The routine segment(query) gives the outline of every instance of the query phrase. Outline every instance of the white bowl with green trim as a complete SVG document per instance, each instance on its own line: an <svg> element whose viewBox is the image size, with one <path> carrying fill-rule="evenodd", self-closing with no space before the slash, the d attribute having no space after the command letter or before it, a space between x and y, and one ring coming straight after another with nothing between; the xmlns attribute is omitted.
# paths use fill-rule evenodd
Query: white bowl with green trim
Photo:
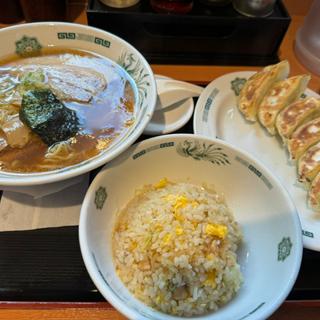
<svg viewBox="0 0 320 320"><path fill-rule="evenodd" d="M43 48L50 47L84 50L104 56L121 66L129 75L132 78L136 93L135 106L135 122L124 136L98 155L92 158L75 165L63 169L50 171L41 173L29 173L25 174L0 172L0 185L23 186L43 184L63 180L74 177L87 172L104 164L118 155L130 146L142 133L152 116L155 106L157 96L155 79L150 66L143 56L132 46L122 39L108 32L95 28L78 24L59 22L41 22L35 23L22 24L10 27L4 28L0 30L0 40L3 45L0 47L0 58L15 55L23 57L40 53Z"/></svg>
<svg viewBox="0 0 320 320"><path fill-rule="evenodd" d="M247 153L221 140L188 134L175 134L148 139L132 146L118 157L106 165L96 177L87 192L81 210L79 233L81 251L87 270L98 289L111 304L130 319L178 319L178 317L169 316L146 306L131 295L116 274L112 257L111 237L117 214L133 196L136 190L147 184L154 184L164 177L173 181L186 181L199 185L203 184L214 185L215 189L225 195L226 201L243 231L244 239L237 256L245 280L237 295L227 304L217 311L195 319L240 320L266 319L280 306L292 289L299 271L303 249L301 227L296 210L290 197L284 188L268 169L256 159Z"/></svg>

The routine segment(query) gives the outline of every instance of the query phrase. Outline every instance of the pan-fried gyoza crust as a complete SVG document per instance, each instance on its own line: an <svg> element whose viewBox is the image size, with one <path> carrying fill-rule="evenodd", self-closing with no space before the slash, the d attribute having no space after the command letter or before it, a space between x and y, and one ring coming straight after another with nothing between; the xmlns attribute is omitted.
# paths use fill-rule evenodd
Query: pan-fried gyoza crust
<svg viewBox="0 0 320 320"><path fill-rule="evenodd" d="M300 97L300 96L305 90L310 79L310 75L299 75L280 81L278 81L272 86L264 97L258 109L258 117L261 124L267 129L270 134L275 135L276 133L276 129L275 124L276 118L279 112L288 105Z"/></svg>
<svg viewBox="0 0 320 320"><path fill-rule="evenodd" d="M292 133L296 128L302 124L315 118L320 116L320 100L313 97L309 97L304 99L300 99L291 104L280 112L277 117L276 122L276 127L278 132L284 143L291 137Z"/></svg>
<svg viewBox="0 0 320 320"><path fill-rule="evenodd" d="M320 210L320 173L318 173L312 182L308 193L308 202L312 209L319 212Z"/></svg>
<svg viewBox="0 0 320 320"><path fill-rule="evenodd" d="M310 184L320 170L320 142L318 142L318 143L312 146L299 158L298 165L298 169L299 181L304 183L308 186L309 182Z"/></svg>
<svg viewBox="0 0 320 320"><path fill-rule="evenodd" d="M298 160L303 153L311 146L320 141L320 117L316 118L303 124L296 129L293 133L291 137L288 141L288 149L292 160Z"/></svg>
<svg viewBox="0 0 320 320"><path fill-rule="evenodd" d="M238 107L240 111L244 116L248 120L253 122L256 121L258 108L263 98L274 82L285 79L289 73L289 65L288 61L284 60L277 64L265 67L262 71L258 72L248 79L241 91L239 97L238 103Z"/></svg>

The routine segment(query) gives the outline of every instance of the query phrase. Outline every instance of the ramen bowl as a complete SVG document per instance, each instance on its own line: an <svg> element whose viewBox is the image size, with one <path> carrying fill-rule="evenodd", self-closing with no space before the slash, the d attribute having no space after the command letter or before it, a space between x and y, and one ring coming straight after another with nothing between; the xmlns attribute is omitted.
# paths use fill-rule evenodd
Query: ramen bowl
<svg viewBox="0 0 320 320"><path fill-rule="evenodd" d="M240 288L230 301L217 310L202 314L195 315L195 319L225 320L236 319L266 319L281 305L293 287L300 267L302 251L302 237L300 225L296 210L286 190L264 165L247 153L221 140L186 134L174 134L148 139L134 145L104 167L93 181L87 192L81 210L79 230L80 247L86 267L97 288L108 301L129 319L182 319L183 317L170 315L149 306L138 299L127 287L116 270L117 257L113 254L114 230L127 230L134 235L131 222L135 220L132 212L128 220L118 225L119 213L144 185L149 185L156 189L164 187L163 180L179 183L190 183L194 185L211 187L224 197L242 231L243 239L237 251L237 258L243 278ZM162 221L157 213L162 211L161 206L156 211L156 224L150 239L146 243L151 246L146 252L152 251L160 229L168 233L162 239L162 245L169 245L180 236L187 236L188 227L183 223L188 217L188 211L171 212L181 225L171 231L171 226L177 226L170 216L164 226L158 224ZM172 209L182 208L190 201L189 210L195 210L201 198L190 199L189 193L174 193L168 196L162 196L161 199L178 199ZM147 220L141 219L139 225L145 230L148 220L155 217L153 207L147 207ZM139 257L141 251L136 251L145 243L143 237L132 247L127 247ZM130 275L135 267L129 255L123 268L127 268L126 276ZM199 241L197 246L189 245L184 254L195 251L202 251ZM173 255L173 261L181 262L179 258L181 254L178 249ZM166 260L167 269L175 268L170 261ZM206 235L209 230L205 227L199 231ZM197 269L191 269L194 273L193 280L197 277ZM156 279L156 270L151 270L151 275ZM192 294L190 304L197 302ZM125 280L136 284L137 279ZM203 288L198 287L196 297ZM174 296L169 296L169 301L175 300ZM198 228L199 219L193 227ZM150 269L141 266L141 271ZM169 249L164 256L171 254ZM203 259L202 266L207 262ZM172 304L177 306L177 300ZM197 236L192 232L193 238Z"/></svg>
<svg viewBox="0 0 320 320"><path fill-rule="evenodd" d="M51 51L64 52L68 53L75 51L84 53L98 56L102 59L108 60L108 68L114 73L108 78L101 80L97 74L105 72L103 66L94 73L87 71L86 66L77 70L78 74L73 74L74 83L68 83L70 70L74 70L78 68L77 64L62 68L53 62L46 70L45 76L53 83L57 84L56 79L57 74L61 81L59 90L68 94L67 88L73 88L72 95L88 101L95 99L95 90L99 85L98 80L102 82L102 88L113 89L116 78L119 83L125 79L130 86L132 101L131 106L132 118L123 125L126 129L119 135L115 134L111 141L106 142L108 137L103 141L107 147L101 147L101 151L78 162L63 166L55 167L44 170L25 171L5 170L0 171L0 185L7 186L24 186L45 184L67 179L83 174L104 164L114 158L130 146L141 134L152 116L155 107L156 97L156 86L152 70L142 55L132 46L117 36L95 28L77 24L57 22L42 22L38 23L23 24L6 28L0 30L0 40L7 45L0 47L0 58L28 61L28 59L37 59ZM92 125L100 129L98 123L105 114L101 114L92 121ZM43 62L36 60L32 60L32 65L29 61L29 67L38 63L44 71ZM71 153L67 150L61 156L63 162ZM25 161L29 161L34 152L29 151L29 155L24 156ZM79 93L76 88L82 86L81 81L86 87ZM111 95L104 94L109 102L115 97ZM13 152L8 159L15 159L9 163L14 163L16 158ZM92 109L88 105L88 111L81 120L85 119ZM88 84L81 76L85 76L93 82ZM74 109L78 108L78 101L72 102ZM105 124L106 132L114 129ZM99 95L99 107L103 106ZM106 114L108 109L108 103L106 103ZM114 113L109 112L111 119Z"/></svg>

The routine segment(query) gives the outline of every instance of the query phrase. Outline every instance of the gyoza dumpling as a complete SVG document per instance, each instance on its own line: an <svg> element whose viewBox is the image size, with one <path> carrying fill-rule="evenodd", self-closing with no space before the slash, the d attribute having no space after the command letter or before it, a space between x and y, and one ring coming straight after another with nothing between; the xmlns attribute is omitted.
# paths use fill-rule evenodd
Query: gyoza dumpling
<svg viewBox="0 0 320 320"><path fill-rule="evenodd" d="M246 119L253 122L256 121L256 117L258 108L263 98L274 82L287 78L289 71L289 64L286 60L277 64L265 67L263 70L255 74L249 78L243 87L240 93L238 103L238 108L243 114Z"/></svg>
<svg viewBox="0 0 320 320"><path fill-rule="evenodd" d="M312 182L308 193L308 201L310 206L316 211L320 211L320 173L318 173Z"/></svg>
<svg viewBox="0 0 320 320"><path fill-rule="evenodd" d="M309 97L307 98L298 100L288 106L279 113L276 119L276 127L279 134L284 142L285 142L290 138L292 133L297 127L303 123L313 119L320 116L320 100L313 97Z"/></svg>
<svg viewBox="0 0 320 320"><path fill-rule="evenodd" d="M298 165L298 169L299 181L308 184L313 180L320 170L320 142L319 142L309 148L299 159Z"/></svg>
<svg viewBox="0 0 320 320"><path fill-rule="evenodd" d="M275 135L276 131L275 124L276 118L279 112L288 105L300 97L300 96L305 90L310 79L310 75L299 75L274 83L264 97L258 109L258 117L261 124L267 129L270 134Z"/></svg>
<svg viewBox="0 0 320 320"><path fill-rule="evenodd" d="M311 146L319 141L320 141L320 118L316 118L301 125L293 132L291 137L288 141L288 149L292 160L298 160L302 154Z"/></svg>

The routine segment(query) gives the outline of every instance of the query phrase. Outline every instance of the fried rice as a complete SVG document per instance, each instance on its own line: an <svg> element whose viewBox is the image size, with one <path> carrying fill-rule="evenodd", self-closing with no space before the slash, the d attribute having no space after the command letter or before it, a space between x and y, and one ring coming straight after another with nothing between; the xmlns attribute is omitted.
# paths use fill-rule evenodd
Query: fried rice
<svg viewBox="0 0 320 320"><path fill-rule="evenodd" d="M216 310L234 297L242 284L243 279L237 259L237 250L242 240L242 233L239 225L235 220L223 197L212 189L183 182L179 183L170 182L165 178L154 185L148 185L137 191L134 197L120 213L114 229L112 244L114 264L119 277L133 295L149 306L163 312L174 315L185 316L202 315Z"/></svg>

